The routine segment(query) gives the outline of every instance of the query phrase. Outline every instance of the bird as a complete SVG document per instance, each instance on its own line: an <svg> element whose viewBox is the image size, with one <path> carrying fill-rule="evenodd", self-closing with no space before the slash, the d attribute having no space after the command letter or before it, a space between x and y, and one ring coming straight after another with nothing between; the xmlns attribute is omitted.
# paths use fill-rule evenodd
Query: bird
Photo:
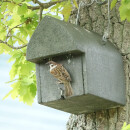
<svg viewBox="0 0 130 130"><path fill-rule="evenodd" d="M64 92L64 96L67 97L74 95L73 94L71 85L70 81L71 83L71 78L69 73L68 72L63 66L62 64L57 63L53 61L50 61L45 64L49 64L50 69L50 73L57 79L58 79L58 83L63 84L64 84L64 89L65 87Z"/></svg>

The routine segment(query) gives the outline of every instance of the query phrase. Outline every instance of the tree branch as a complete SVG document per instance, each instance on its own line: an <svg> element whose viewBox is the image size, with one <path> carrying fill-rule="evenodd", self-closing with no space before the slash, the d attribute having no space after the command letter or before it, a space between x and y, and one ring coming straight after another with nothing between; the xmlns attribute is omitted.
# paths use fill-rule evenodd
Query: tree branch
<svg viewBox="0 0 130 130"><path fill-rule="evenodd" d="M61 0L59 1L55 1L47 3L42 3L43 10L44 9L51 7L51 6L56 4L59 3L67 1L68 0Z"/></svg>
<svg viewBox="0 0 130 130"><path fill-rule="evenodd" d="M27 46L27 44L17 47L10 45L8 43L1 40L0 39L0 43L4 44L13 49L21 49Z"/></svg>
<svg viewBox="0 0 130 130"><path fill-rule="evenodd" d="M40 6L27 6L28 9L35 10L40 9ZM15 1L9 1L7 0L2 2L14 3L13 4L18 4L14 2ZM17 5L22 6L22 3L20 3Z"/></svg>
<svg viewBox="0 0 130 130"><path fill-rule="evenodd" d="M43 20L42 19L42 15L43 9L44 8L40 7L40 17L39 21Z"/></svg>
<svg viewBox="0 0 130 130"><path fill-rule="evenodd" d="M43 9L47 9L47 8L51 7L51 6L56 4L59 3L66 1L68 0L65 0L53 1L46 3L42 3L38 0L33 0L33 2L39 4L39 6L28 6L27 4L27 8L32 10L36 10L40 9L40 22L42 18L42 15ZM7 43L7 39L8 39L10 31L13 30L13 29L18 27L24 23L21 24L16 26L10 29L8 33L7 34L6 41L4 41L0 40L0 43L4 44L13 49L19 49L23 48L27 46L27 44L17 47L10 45ZM3 0L2 3L5 2L7 2L16 4L18 3L13 2L15 1L4 0L6 1ZM22 6L22 3L20 3L17 5Z"/></svg>
<svg viewBox="0 0 130 130"><path fill-rule="evenodd" d="M26 6L29 8L27 9L36 10L40 9L40 6Z"/></svg>
<svg viewBox="0 0 130 130"><path fill-rule="evenodd" d="M42 3L41 2L37 0L33 0L34 3L36 4L36 3L40 5L41 7L42 5Z"/></svg>
<svg viewBox="0 0 130 130"><path fill-rule="evenodd" d="M66 0L55 1L53 2L45 3L41 3L41 2L37 0L33 0L33 2L39 4L40 12L40 16L39 21L43 20L42 19L42 15L43 9L45 9L51 7L51 6L56 4L59 3L66 1ZM38 6L37 5L37 7L38 7Z"/></svg>
<svg viewBox="0 0 130 130"><path fill-rule="evenodd" d="M56 4L59 3L66 1L68 0L65 0L55 1L47 3L41 3L40 1L36 0L32 2L36 3L35 2L40 5L38 6L27 6L27 8L33 10L37 10L41 8L39 7L43 7L43 9L47 9L47 8L51 7L51 6ZM14 3L16 2L5 0L7 1L3 1L3 2L7 2L16 4L18 3ZM20 6L22 6L22 3L19 3L21 4L17 4Z"/></svg>
<svg viewBox="0 0 130 130"><path fill-rule="evenodd" d="M19 27L21 25L25 23L20 23L22 24L17 25L10 29L9 30L6 37L6 43L7 41L7 40L11 31L14 29Z"/></svg>
<svg viewBox="0 0 130 130"><path fill-rule="evenodd" d="M30 9L35 10L40 9L41 6L43 9L46 9L52 6L52 5L56 5L55 4L67 1L68 0L63 0L50 2L46 3L41 3L41 2L37 0L33 1L38 4L40 5L38 6L26 6Z"/></svg>

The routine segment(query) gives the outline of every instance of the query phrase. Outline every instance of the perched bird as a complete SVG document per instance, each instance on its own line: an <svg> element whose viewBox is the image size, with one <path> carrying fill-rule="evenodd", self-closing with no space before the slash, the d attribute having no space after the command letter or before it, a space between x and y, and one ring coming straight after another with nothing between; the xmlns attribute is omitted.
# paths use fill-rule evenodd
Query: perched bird
<svg viewBox="0 0 130 130"><path fill-rule="evenodd" d="M65 97L72 96L73 92L72 94L72 88L70 82L71 82L71 78L69 74L65 68L64 68L62 64L59 64L53 61L50 61L45 64L49 64L50 69L50 73L56 78L57 78L59 82L57 83L61 83L64 84L65 90L65 95L64 93Z"/></svg>

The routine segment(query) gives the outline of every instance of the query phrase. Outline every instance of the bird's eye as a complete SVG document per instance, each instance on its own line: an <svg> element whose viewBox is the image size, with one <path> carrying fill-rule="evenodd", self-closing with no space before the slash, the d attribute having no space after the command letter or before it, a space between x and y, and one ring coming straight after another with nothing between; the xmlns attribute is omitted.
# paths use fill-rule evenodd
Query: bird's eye
<svg viewBox="0 0 130 130"><path fill-rule="evenodd" d="M51 64L50 63L50 67L53 67L55 65Z"/></svg>

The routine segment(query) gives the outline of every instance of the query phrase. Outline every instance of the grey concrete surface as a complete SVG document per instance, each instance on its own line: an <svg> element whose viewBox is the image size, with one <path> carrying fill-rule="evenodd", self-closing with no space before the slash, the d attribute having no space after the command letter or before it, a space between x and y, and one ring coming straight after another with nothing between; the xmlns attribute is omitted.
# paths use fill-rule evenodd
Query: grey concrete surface
<svg viewBox="0 0 130 130"><path fill-rule="evenodd" d="M101 109L107 109L112 107L116 107L120 105L125 105L125 80L123 66L123 62L122 57L118 50L109 42L104 43L101 36L93 32L90 32L82 28L69 23L64 22L48 16L46 16L40 23L34 33L28 45L27 50L27 60L36 63L37 78L38 102L41 104L52 107L57 109L76 114L87 113L100 110ZM57 87L62 87L64 86L56 83L57 80L51 75L49 71L49 67L45 63L50 59L56 61L54 62L62 63L64 67L68 70L72 78L72 86L74 94L70 97L65 100L61 100L60 91Z"/></svg>

